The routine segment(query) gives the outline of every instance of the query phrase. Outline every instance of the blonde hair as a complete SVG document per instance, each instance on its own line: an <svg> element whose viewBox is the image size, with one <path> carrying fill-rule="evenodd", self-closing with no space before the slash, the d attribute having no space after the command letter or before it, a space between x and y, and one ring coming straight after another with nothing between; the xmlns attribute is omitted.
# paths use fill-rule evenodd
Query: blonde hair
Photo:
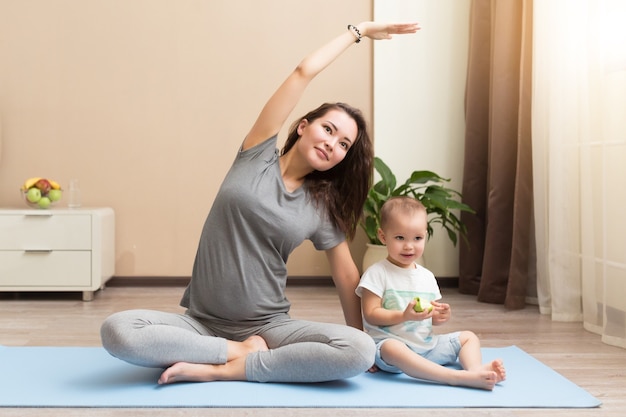
<svg viewBox="0 0 626 417"><path fill-rule="evenodd" d="M420 201L414 198L406 196L396 196L388 199L383 205L381 209L381 214L380 227L384 230L393 216L394 212L399 211L409 214L413 214L418 212L422 212L426 213L426 208Z"/></svg>

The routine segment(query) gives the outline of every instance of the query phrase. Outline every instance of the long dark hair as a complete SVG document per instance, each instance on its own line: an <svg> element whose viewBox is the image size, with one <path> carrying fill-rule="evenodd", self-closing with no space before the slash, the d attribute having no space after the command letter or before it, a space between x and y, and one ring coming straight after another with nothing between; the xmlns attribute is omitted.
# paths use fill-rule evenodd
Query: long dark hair
<svg viewBox="0 0 626 417"><path fill-rule="evenodd" d="M373 146L367 129L367 125L361 111L344 103L324 103L296 121L291 127L285 144L281 152L282 156L291 150L300 137L297 132L298 123L305 119L311 122L323 116L330 110L342 110L356 122L357 128L357 136L355 141L348 151L344 159L334 167L326 171L313 171L304 178L308 192L313 201L326 207L328 215L335 225L346 234L348 239L353 239L363 214L363 205L372 182L373 168Z"/></svg>

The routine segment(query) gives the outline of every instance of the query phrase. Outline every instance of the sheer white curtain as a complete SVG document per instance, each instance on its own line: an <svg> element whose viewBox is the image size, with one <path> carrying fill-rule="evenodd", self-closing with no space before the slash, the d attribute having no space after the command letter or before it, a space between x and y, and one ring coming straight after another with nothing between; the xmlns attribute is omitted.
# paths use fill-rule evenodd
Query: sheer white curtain
<svg viewBox="0 0 626 417"><path fill-rule="evenodd" d="M551 0L534 2L533 53L533 152L539 305L541 312L561 321L583 321L585 329L602 335L602 340L606 343L626 348L626 32L623 25L626 20L626 3L622 0Z"/></svg>

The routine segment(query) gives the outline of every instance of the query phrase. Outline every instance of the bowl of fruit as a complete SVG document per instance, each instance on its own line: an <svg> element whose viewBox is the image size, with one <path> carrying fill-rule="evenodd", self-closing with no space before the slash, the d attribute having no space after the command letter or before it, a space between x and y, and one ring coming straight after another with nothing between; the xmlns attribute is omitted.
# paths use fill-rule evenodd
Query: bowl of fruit
<svg viewBox="0 0 626 417"><path fill-rule="evenodd" d="M47 209L55 205L62 197L62 190L60 185L56 182L50 179L34 177L25 181L21 188L21 193L27 205L33 208Z"/></svg>

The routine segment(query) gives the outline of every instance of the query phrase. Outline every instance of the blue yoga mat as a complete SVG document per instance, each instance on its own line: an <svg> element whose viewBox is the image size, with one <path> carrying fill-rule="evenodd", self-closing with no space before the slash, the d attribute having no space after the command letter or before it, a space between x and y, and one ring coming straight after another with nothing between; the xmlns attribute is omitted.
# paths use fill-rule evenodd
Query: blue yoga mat
<svg viewBox="0 0 626 417"><path fill-rule="evenodd" d="M491 392L474 389L441 385L413 379L402 374L366 373L353 378L325 383L299 384L237 382L183 383L159 386L156 382L162 370L133 366L110 356L104 349L91 347L0 347L0 407L194 407L244 407L299 408L320 407L343 408L406 408L504 407L511 408L586 408L600 406L600 402L587 392L515 346L500 348L483 348L484 361L502 357L507 368L507 380L499 384Z"/></svg>

